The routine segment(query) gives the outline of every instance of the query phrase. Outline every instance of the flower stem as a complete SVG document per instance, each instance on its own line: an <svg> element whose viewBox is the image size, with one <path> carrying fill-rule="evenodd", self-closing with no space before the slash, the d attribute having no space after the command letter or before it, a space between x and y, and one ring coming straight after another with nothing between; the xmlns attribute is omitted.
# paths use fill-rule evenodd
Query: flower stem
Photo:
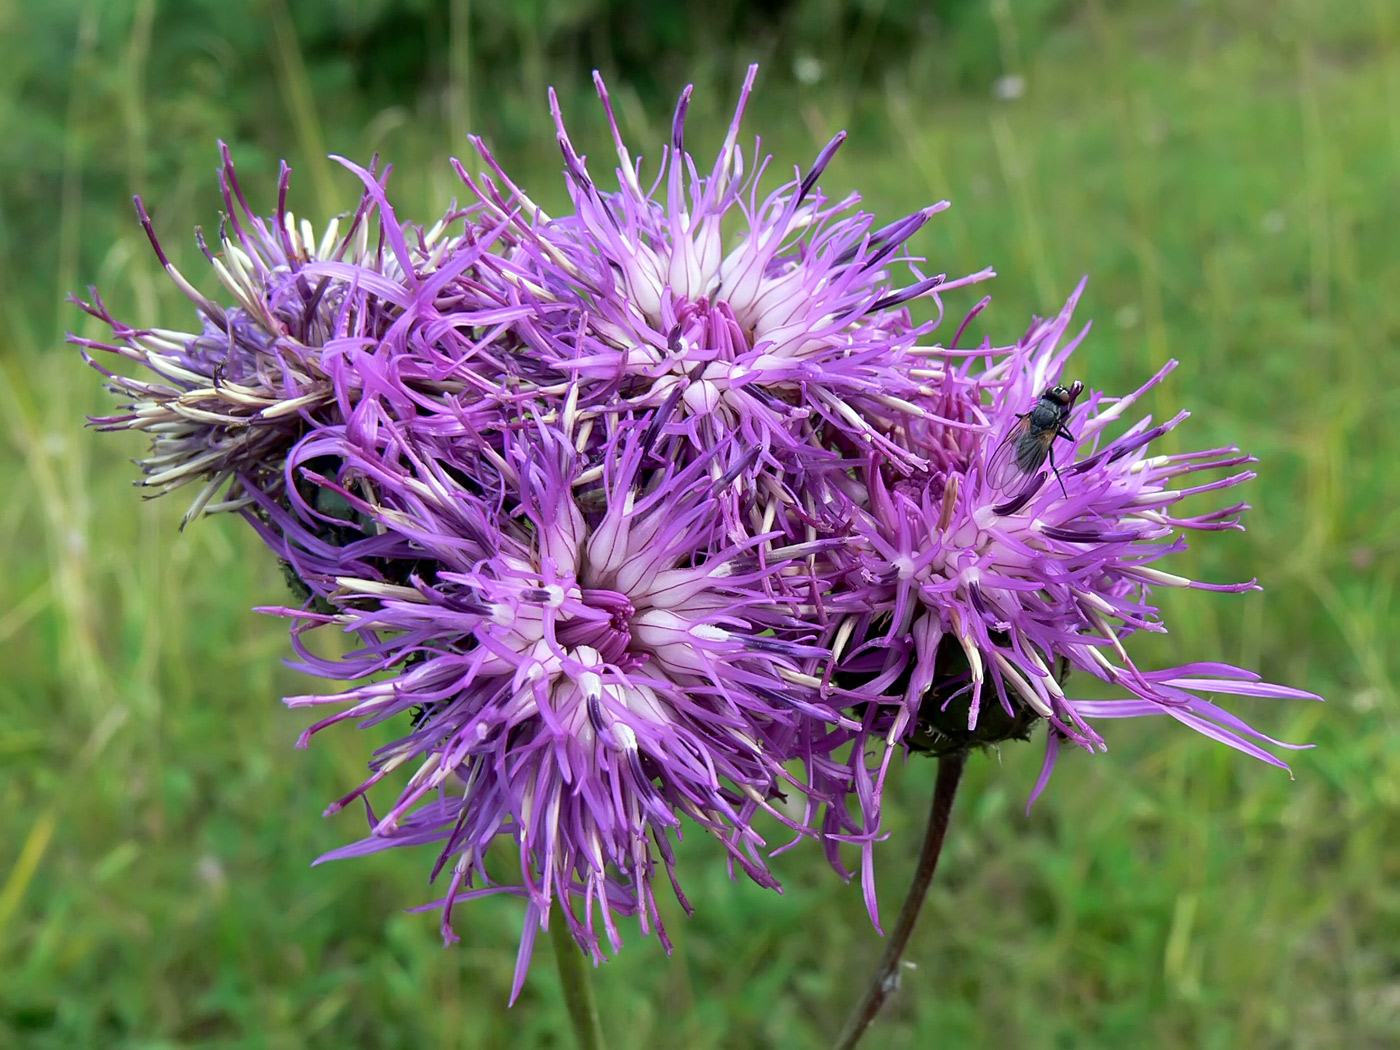
<svg viewBox="0 0 1400 1050"><path fill-rule="evenodd" d="M598 1010L593 994L590 974L585 967L582 953L570 934L568 923L556 915L549 928L562 990L579 1050L601 1050L604 1046Z"/></svg>
<svg viewBox="0 0 1400 1050"><path fill-rule="evenodd" d="M915 925L937 865L960 779L966 762L967 751L957 751L939 756L935 788L926 829L914 876L886 948L860 1000L850 1013L835 1046L835 1050L853 1050L891 992L898 988L898 967Z"/></svg>

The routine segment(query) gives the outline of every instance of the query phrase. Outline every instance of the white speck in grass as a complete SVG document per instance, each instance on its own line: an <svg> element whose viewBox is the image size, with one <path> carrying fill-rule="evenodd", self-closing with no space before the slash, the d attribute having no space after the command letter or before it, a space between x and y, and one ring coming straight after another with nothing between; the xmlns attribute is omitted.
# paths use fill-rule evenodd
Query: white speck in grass
<svg viewBox="0 0 1400 1050"><path fill-rule="evenodd" d="M1286 227L1287 223L1284 213L1278 210L1271 210L1264 215L1261 220L1261 227L1264 232L1270 235L1277 235L1282 233Z"/></svg>
<svg viewBox="0 0 1400 1050"><path fill-rule="evenodd" d="M63 531L64 545L66 551L70 554L80 556L86 554L88 547L87 536L80 528L70 528Z"/></svg>
<svg viewBox="0 0 1400 1050"><path fill-rule="evenodd" d="M1356 692L1353 697L1353 705L1359 712L1366 712L1374 709L1379 706L1382 698L1378 690L1374 689L1363 689Z"/></svg>
<svg viewBox="0 0 1400 1050"><path fill-rule="evenodd" d="M1142 320L1141 308L1136 303L1129 303L1119 308L1114 315L1114 321L1118 328L1125 330L1135 328Z"/></svg>
<svg viewBox="0 0 1400 1050"><path fill-rule="evenodd" d="M1027 87L1025 77L1019 74L1010 74L999 78L994 82L992 90L993 96L1000 101L1014 101L1024 96Z"/></svg>
<svg viewBox="0 0 1400 1050"><path fill-rule="evenodd" d="M824 75L824 65L821 60L809 54L799 54L793 61L793 74L795 79L804 86L812 86L820 82Z"/></svg>
<svg viewBox="0 0 1400 1050"><path fill-rule="evenodd" d="M215 855L205 853L197 862L195 866L195 872L200 881L207 887L217 893L223 890L227 881L225 870L220 860Z"/></svg>

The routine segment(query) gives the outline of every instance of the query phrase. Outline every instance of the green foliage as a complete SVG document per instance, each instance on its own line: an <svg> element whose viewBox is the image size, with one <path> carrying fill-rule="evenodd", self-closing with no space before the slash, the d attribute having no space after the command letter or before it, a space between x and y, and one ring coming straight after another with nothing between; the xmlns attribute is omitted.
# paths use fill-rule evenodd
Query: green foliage
<svg viewBox="0 0 1400 1050"><path fill-rule="evenodd" d="M60 295L96 282L123 315L188 324L131 217L129 193L142 191L178 265L203 273L189 228L218 224L214 138L231 141L251 198L271 204L278 155L292 161L295 210L318 223L357 198L357 187L322 155L381 152L397 166L390 190L406 214L433 216L456 191L445 157L465 153L464 130L483 129L546 207L559 201L558 157L542 94L551 81L589 153L606 153L586 71L609 71L626 133L654 160L678 88L696 80L693 143L702 154L718 142L745 62L767 61L748 124L787 171L843 126L852 137L824 180L829 193L856 187L887 218L947 195L956 205L922 234L930 270L1000 269L987 326L1004 335L1057 304L1083 272L1092 275L1082 314L1098 318L1077 366L1084 380L1110 390L1133 386L1169 355L1183 361L1151 406L1160 415L1192 407L1179 448L1239 443L1261 458L1247 535L1212 536L1182 558L1192 576L1263 579L1268 595L1170 594L1171 636L1135 639L1141 663L1223 658L1329 696L1329 705L1237 703L1267 731L1320 744L1295 756L1295 782L1162 720L1111 726L1107 756L1068 755L1032 814L1022 812L1040 760L1037 744L973 761L904 981L869 1046L1180 1047L1390 1046L1400 1025L1395 946L1400 940L1400 763L1395 706L1400 419L1399 297L1400 19L1385 3L1058 2L704 4L442 2L105 4L67 1L0 8L0 448L0 532L0 1047L571 1046L545 939L521 1003L504 1010L522 909L509 899L461 908L462 946L442 948L435 917L401 910L432 898L427 855L397 854L309 869L311 858L362 833L360 814L317 815L361 776L369 742L345 730L301 753L290 746L310 718L275 699L317 686L284 669L285 625L247 610L286 597L276 565L237 521L206 521L177 534L180 500L141 503L129 487L136 441L82 430L106 398L59 333L86 322ZM694 918L669 905L675 957L636 935L595 982L613 1048L824 1046L880 949L856 886L838 883L810 848L779 857L782 897L729 881L713 843L687 839L680 859ZM898 770L878 872L886 922L892 922L934 778L931 762ZM1021 74L1024 96L998 101L991 84Z"/></svg>

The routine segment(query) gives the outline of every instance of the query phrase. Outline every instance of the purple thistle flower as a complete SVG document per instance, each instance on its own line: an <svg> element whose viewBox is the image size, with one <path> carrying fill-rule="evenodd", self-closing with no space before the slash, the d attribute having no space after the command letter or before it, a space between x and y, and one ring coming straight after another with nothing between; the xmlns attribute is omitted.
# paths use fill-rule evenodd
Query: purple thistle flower
<svg viewBox="0 0 1400 1050"><path fill-rule="evenodd" d="M1068 359L1087 331L1065 340L1080 286L1057 318L1036 323L1016 346L993 355L977 383L991 393L992 405L963 402L964 421L984 424L979 429L930 427L915 436L932 467L914 478L890 477L886 465L873 458L865 472L868 503L853 513L846 576L878 615L858 618L846 666L865 675L870 690L898 690L903 702L879 729L890 742L930 733L937 748L1022 736L1041 718L1050 726L1046 765L1032 799L1047 783L1061 739L1091 750L1105 746L1092 721L1161 713L1272 765L1288 767L1256 742L1292 747L1258 732L1204 698L1213 692L1273 698L1317 698L1304 691L1263 683L1251 672L1216 663L1145 672L1133 662L1123 643L1135 630L1165 630L1150 599L1153 587L1169 586L1233 592L1255 589L1255 583L1209 584L1165 572L1153 563L1185 547L1181 532L1238 529L1243 502L1188 517L1175 514L1174 505L1194 494L1228 489L1255 476L1235 447L1152 457L1146 446L1185 420L1186 411L1159 425L1145 417L1114 439L1105 431L1176 366L1171 361L1136 392L1115 400L1093 390L1075 404L1065 421L1075 446L1061 445L1057 484L1046 464L1007 495L986 469L1003 439L1062 375ZM1062 684L1070 668L1099 677L1127 694L1123 700L1089 702L1067 696ZM956 398L946 397L939 411L953 414Z"/></svg>
<svg viewBox="0 0 1400 1050"><path fill-rule="evenodd" d="M456 325L499 323L498 302L447 285L478 261L492 240L447 236L447 227L461 216L452 212L430 230L411 229L411 248L384 194L382 176L346 163L367 185L357 210L345 223L333 219L318 240L308 222L298 221L286 207L291 169L282 164L276 213L266 221L255 214L242 194L228 149L221 143L220 181L226 209L217 256L197 232L198 244L233 302L226 306L202 294L168 261L139 197L136 211L164 270L201 315L197 333L137 327L116 319L93 288L90 301L73 300L112 329L112 343L70 336L116 394L130 399L123 412L93 419L101 430L137 429L152 434L152 450L141 462L142 484L160 494L197 481L202 486L185 516L185 523L203 513L251 507L257 491L278 492L284 487L284 457L300 436L337 421L364 394L370 369L353 371L365 348L413 348L397 379L401 396L447 400L473 379L490 343L486 338L441 366L461 343L451 325L432 330L433 306L452 309ZM155 378L126 377L109 370L87 353L96 349L142 364ZM476 382L475 394L501 386L494 377Z"/></svg>
<svg viewBox="0 0 1400 1050"><path fill-rule="evenodd" d="M335 579L333 616L279 609L309 625L332 622L360 636L362 646L339 661L301 651L305 671L365 682L338 696L293 697L290 705L333 704L346 708L313 725L301 739L342 720L373 724L419 707L411 733L376 754L370 779L330 808L336 811L402 766L414 769L396 803L382 815L370 811L371 836L322 860L426 842L442 843L436 873L452 869L440 907L448 940L453 903L489 892L520 893L529 902L512 999L523 982L535 934L559 903L576 940L601 959L598 924L614 952L622 944L614 914L634 914L667 943L654 900L656 870L663 867L681 903L671 844L686 816L723 843L734 863L759 884L776 888L752 819L764 811L800 833L813 832L773 806L785 791L809 791L783 764L820 745L827 726L851 727L798 665L829 655L810 641L817 631L798 616L806 559L824 549L822 542L774 549L767 535L736 543L725 532L706 463L644 469L643 425L619 424L594 466L577 454L574 436L541 423L506 437L503 455L484 452L462 485L460 466L425 457L402 426L380 420L391 455L344 445L346 471L368 478L379 502L361 500L347 487L339 493L431 570L400 584L346 574ZM327 571L323 558L306 556L314 541L286 519L267 532L304 579ZM487 874L485 856L498 837L511 840L519 857L519 878L498 884Z"/></svg>
<svg viewBox="0 0 1400 1050"><path fill-rule="evenodd" d="M338 705L298 741L345 720L369 727L409 713L404 735L374 754L367 779L327 811L363 799L371 834L321 860L433 842L445 939L456 902L505 891L528 904L511 999L522 989L535 937L556 909L595 961L622 945L616 917L633 915L669 947L654 897L662 869L685 909L672 851L687 818L723 843L731 863L761 885L777 888L755 820L766 812L801 838L816 837L842 875L841 845L859 847L866 905L876 920L873 862L884 780L899 746L942 753L1027 736L1037 721L1049 723L1043 790L1063 740L1100 750L1099 719L1163 714L1275 766L1274 741L1210 701L1211 694L1311 698L1224 663L1139 669L1124 644L1136 630L1164 630L1151 596L1157 585L1240 592L1255 585L1195 582L1156 567L1194 532L1238 528L1243 502L1184 516L1179 501L1251 480L1250 458L1231 448L1152 456L1147 447L1188 415L1107 433L1176 363L1123 399L1060 381L1082 334L1066 338L1077 295L1011 347L962 350L929 342L942 317L941 293L992 275L924 276L907 242L946 201L879 228L854 195L832 202L816 185L845 135L835 136L807 171L760 198L767 158L747 174L737 135L757 71L751 67L717 159L704 176L684 144L685 90L653 183L646 190L597 77L618 160L616 191L600 189L550 97L573 211L552 219L518 188L476 138L490 174L462 177L478 201L427 229L398 220L384 190L387 174L341 161L365 186L343 237L334 222L319 241L286 210L287 166L274 217L259 220L244 201L225 148L221 176L228 216L210 263L235 302L224 306L202 295L167 262L139 200L137 211L163 265L203 318L198 333L135 328L115 319L95 292L83 308L113 328L113 342L73 341L141 363L154 380L103 373L128 406L96 424L153 434L142 483L158 491L202 483L187 516L237 508L288 567L305 604L268 610L290 618L302 670L353 683L342 695L289 697L291 706ZM340 627L357 646L336 659L313 654L301 636L316 627ZM1114 700L1075 700L1064 688L1071 668L1096 676L1124 695ZM367 793L400 777L397 800L377 815ZM930 296L936 318L916 323L906 304ZM492 848L517 855L508 877L486 859Z"/></svg>
<svg viewBox="0 0 1400 1050"><path fill-rule="evenodd" d="M915 324L902 304L992 276L990 269L953 281L940 274L900 286L890 275L892 264L910 261L905 244L947 201L875 230L873 215L855 210L857 195L833 203L816 185L846 134L838 134L808 169L760 200L757 188L768 159L746 178L738 128L758 69L751 66L719 154L706 176L685 149L684 126L691 89L682 93L655 181L648 190L622 139L604 83L594 75L614 139L618 190L602 190L568 135L556 96L550 96L574 213L550 218L506 176L479 139L472 140L494 175L474 179L458 164L459 174L487 208L486 218L509 227L512 249L502 258L502 276L536 311L536 322L520 334L543 367L539 383L578 382L580 411L604 414L666 408L664 431L672 455L709 455L713 448L761 449L754 466L775 473L835 461L831 449L878 447L890 458L913 466L915 453L890 435L925 410L915 403L928 384L915 365L938 372L940 365L909 358L909 350L938 323ZM742 230L725 234L737 217Z"/></svg>

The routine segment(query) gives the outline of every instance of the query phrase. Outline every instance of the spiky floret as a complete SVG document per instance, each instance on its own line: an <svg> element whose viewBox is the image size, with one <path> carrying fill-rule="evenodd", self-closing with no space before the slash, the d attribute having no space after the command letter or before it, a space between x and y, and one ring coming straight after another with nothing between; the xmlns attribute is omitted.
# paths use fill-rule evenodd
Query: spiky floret
<svg viewBox="0 0 1400 1050"><path fill-rule="evenodd" d="M446 936L453 902L485 892L520 892L529 904L516 986L518 992L535 932L559 905L578 940L599 956L598 920L614 950L621 944L614 916L635 912L664 938L654 901L655 872L663 867L677 889L671 843L686 816L724 843L734 863L762 885L775 886L753 818L764 811L803 833L812 830L774 809L773 798L806 785L782 764L812 747L830 726L852 726L797 667L824 655L799 613L804 560L823 549L822 543L776 548L765 535L736 543L726 534L706 464L646 466L645 421L617 427L596 466L577 453L572 436L540 422L506 438L503 454L485 453L465 486L453 466L425 457L405 433L387 439L395 454L345 452L348 470L371 478L375 503L343 488L340 493L383 532L403 538L434 571L402 585L351 575L337 577L333 616L285 610L305 623L331 622L359 635L363 645L342 660L326 661L303 648L304 667L315 673L365 681L341 695L292 697L292 705L333 704L344 709L311 727L302 739L346 718L374 723L421 706L411 733L377 753L370 779L333 807L337 809L401 767L414 769L394 806L371 819L371 837L331 857L429 841L442 843L437 869L452 869L442 902ZM518 877L496 884L487 873L485 857L497 838L510 840L519 857ZM284 522L285 558L300 566L304 553ZM326 571L316 563L303 566L307 576Z"/></svg>
<svg viewBox="0 0 1400 1050"><path fill-rule="evenodd" d="M367 186L355 213L330 222L320 237L286 208L291 169L282 164L277 209L270 219L259 218L243 196L227 146L221 144L220 180L226 208L216 252L197 232L198 243L230 301L221 302L200 292L169 260L138 197L137 214L163 269L200 315L200 328L192 332L134 326L115 317L94 289L76 304L111 328L111 342L71 336L114 393L129 400L120 412L93 419L98 428L139 430L152 435L151 452L141 462L141 484L159 494L193 483L201 485L184 521L202 514L254 505L253 491L281 492L285 454L302 435L339 422L366 390L364 361L398 352L397 394L446 400L470 388L475 400L504 386L483 332L501 323L501 304L462 280L492 241L449 231L464 215L454 209L430 229L401 228L383 190L386 176L345 163ZM91 356L91 350L113 354L142 366L152 377L123 376ZM452 323L440 323L441 311L451 310Z"/></svg>
<svg viewBox="0 0 1400 1050"><path fill-rule="evenodd" d="M914 403L928 381L913 374L909 350L937 325L912 321L904 303L992 276L990 269L959 279L913 273L913 283L900 284L892 274L895 263L912 263L906 243L947 201L877 229L855 194L834 202L821 193L817 182L846 135L835 136L807 170L760 199L758 186L767 158L747 178L738 129L757 73L752 67L716 161L705 175L685 148L684 131L690 89L682 94L654 183L648 188L622 139L605 85L595 76L618 156L616 191L603 190L572 142L555 96L550 96L573 212L550 218L509 179L479 139L474 141L493 174L476 178L457 170L488 210L485 218L510 229L511 250L503 254L502 273L544 321L522 334L541 364L579 385L580 412L605 414L668 407L664 437L673 456L710 456L714 447L759 448L747 475L833 467L848 448L879 447L888 457L913 464L914 450L890 436L925 411Z"/></svg>
<svg viewBox="0 0 1400 1050"><path fill-rule="evenodd" d="M1008 496L988 481L986 467L997 445L1046 388L1055 384L1085 332L1066 338L1078 290L1055 319L1037 323L1016 346L994 357L978 379L991 404L964 404L967 421L984 423L980 429L930 430L922 434L932 468L920 477L894 478L875 460L864 470L866 504L852 509L846 571L852 586L864 590L874 611L849 623L849 669L860 668L872 689L896 689L903 701L883 727L891 744L922 729L958 735L966 743L996 740L982 728L992 703L997 729L1024 735L1030 718L1048 721L1050 746L1042 789L1061 740L1100 750L1104 742L1091 723L1096 719L1164 713L1226 744L1277 766L1285 764L1256 742L1289 747L1252 729L1205 698L1212 693L1303 699L1313 694L1260 682L1251 671L1215 664L1143 672L1123 644L1137 630L1166 630L1151 599L1154 586L1237 592L1255 588L1255 582L1212 584L1165 572L1153 563L1185 548L1184 532L1238 529L1243 502L1188 516L1176 516L1173 507L1193 494L1227 490L1254 477L1249 458L1233 447L1151 456L1147 446L1188 418L1185 411L1158 425L1146 416L1113 438L1107 429L1176 366L1171 361L1134 393L1115 399L1093 390L1076 405L1066 425L1076 440L1060 447L1058 480L1047 463ZM1123 701L1083 701L1066 694L1061 682L1069 668L1088 673L1125 692ZM957 653L959 687L935 679L948 664L948 647ZM1202 472L1218 472L1211 480L1194 481Z"/></svg>

